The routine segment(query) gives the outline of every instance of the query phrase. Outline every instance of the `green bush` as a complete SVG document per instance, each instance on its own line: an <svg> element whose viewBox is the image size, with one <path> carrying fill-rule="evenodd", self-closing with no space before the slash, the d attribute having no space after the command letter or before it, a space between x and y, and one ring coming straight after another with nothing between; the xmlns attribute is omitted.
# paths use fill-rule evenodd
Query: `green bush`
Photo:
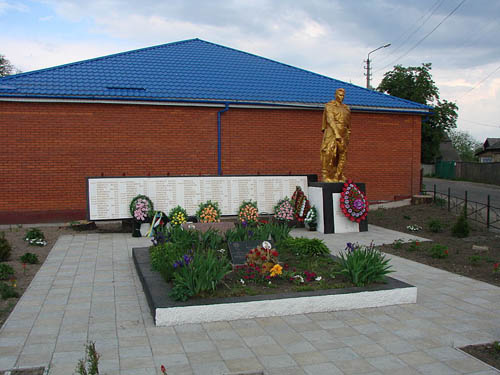
<svg viewBox="0 0 500 375"><path fill-rule="evenodd" d="M281 241L277 243L277 248L280 253L282 251L291 253L296 255L302 258L315 257L322 257L326 256L330 254L328 247L324 244L322 240L318 239L300 238L294 238L290 237Z"/></svg>
<svg viewBox="0 0 500 375"><path fill-rule="evenodd" d="M5 280L7 279L14 274L14 270L10 265L2 263L0 263L0 280Z"/></svg>
<svg viewBox="0 0 500 375"><path fill-rule="evenodd" d="M460 238L464 238L469 236L470 230L469 224L467 218L466 210L464 209L463 211L455 223L452 228L452 236Z"/></svg>
<svg viewBox="0 0 500 375"><path fill-rule="evenodd" d="M428 223L428 227L431 232L435 233L439 233L443 231L443 225L439 219L431 219Z"/></svg>
<svg viewBox="0 0 500 375"><path fill-rule="evenodd" d="M194 249L198 245L199 241L199 232L195 230L186 230L179 226L175 226L170 228L167 232L167 241L175 244L179 247L184 248L186 253L190 249Z"/></svg>
<svg viewBox="0 0 500 375"><path fill-rule="evenodd" d="M402 248L403 244L403 240L402 239L399 239L395 240L392 244L393 249L396 249L397 250Z"/></svg>
<svg viewBox="0 0 500 375"><path fill-rule="evenodd" d="M475 266L479 265L479 264L481 260L482 259L480 255L472 255L471 257L470 255L468 259L471 264L471 265Z"/></svg>
<svg viewBox="0 0 500 375"><path fill-rule="evenodd" d="M448 248L444 245L439 244L435 244L428 250L431 257L434 258L442 259L447 258L449 254L448 252Z"/></svg>
<svg viewBox="0 0 500 375"><path fill-rule="evenodd" d="M216 230L211 228L204 232L205 233L200 233L199 244L199 248L206 250L210 249L217 250L225 247L225 242L226 244L224 237Z"/></svg>
<svg viewBox="0 0 500 375"><path fill-rule="evenodd" d="M0 282L0 294L2 299L15 298L19 297L19 293L14 289L14 287L4 282Z"/></svg>
<svg viewBox="0 0 500 375"><path fill-rule="evenodd" d="M154 271L158 271L161 275L167 282L172 280L174 276L175 271L174 264L177 260L181 259L184 254L190 250L179 246L171 242L168 242L161 245L154 246L150 248L151 267Z"/></svg>
<svg viewBox="0 0 500 375"><path fill-rule="evenodd" d="M38 256L37 255L33 253L27 252L20 257L20 261L23 263L34 264L38 264L39 262Z"/></svg>
<svg viewBox="0 0 500 375"><path fill-rule="evenodd" d="M393 272L390 268L392 267L389 262L381 252L374 248L373 243L369 246L361 246L357 244L348 244L348 247L344 251L340 253L340 257L339 261L340 265L340 273L348 277L355 286L362 286L376 282L384 282L386 274Z"/></svg>
<svg viewBox="0 0 500 375"><path fill-rule="evenodd" d="M5 237L5 233L4 232L0 232L0 261L4 261L9 260L12 248L8 241Z"/></svg>
<svg viewBox="0 0 500 375"><path fill-rule="evenodd" d="M45 239L45 237L43 233L40 229L36 228L31 228L26 232L25 239L30 245L37 246L45 246L47 243Z"/></svg>
<svg viewBox="0 0 500 375"><path fill-rule="evenodd" d="M438 207L442 208L446 206L447 202L447 200L439 197L435 197L433 204Z"/></svg>
<svg viewBox="0 0 500 375"><path fill-rule="evenodd" d="M270 233L272 240L276 243L287 239L290 238L290 233L292 229L293 228L289 227L286 223L268 223L270 224L266 224L270 229Z"/></svg>
<svg viewBox="0 0 500 375"><path fill-rule="evenodd" d="M217 285L232 269L231 265L226 258L218 258L216 251L210 250L195 254L189 264L179 267L174 275L173 288L170 295L176 300L184 301L193 296L199 295L200 293L215 290Z"/></svg>

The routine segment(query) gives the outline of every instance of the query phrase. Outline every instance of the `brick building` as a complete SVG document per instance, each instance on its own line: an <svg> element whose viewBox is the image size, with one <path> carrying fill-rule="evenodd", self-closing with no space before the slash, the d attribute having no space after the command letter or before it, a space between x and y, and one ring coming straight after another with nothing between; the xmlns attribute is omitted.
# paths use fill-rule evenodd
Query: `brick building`
<svg viewBox="0 0 500 375"><path fill-rule="evenodd" d="M21 223L83 219L86 215L86 177L101 176L253 175L258 174L320 174L319 149L322 137L321 126L323 104L334 98L335 89L342 87L346 90L345 103L352 108L352 130L346 172L353 180L366 183L368 200L391 200L419 192L421 117L429 112L429 107L380 93L247 53L197 39L193 39L103 57L7 77L0 79L0 136L2 149L0 168L0 223Z"/></svg>

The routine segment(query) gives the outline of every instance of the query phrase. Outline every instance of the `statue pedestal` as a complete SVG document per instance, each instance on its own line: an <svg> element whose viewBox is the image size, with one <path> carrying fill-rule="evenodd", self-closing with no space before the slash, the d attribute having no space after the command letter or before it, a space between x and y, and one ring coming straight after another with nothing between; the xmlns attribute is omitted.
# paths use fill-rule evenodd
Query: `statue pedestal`
<svg viewBox="0 0 500 375"><path fill-rule="evenodd" d="M318 215L317 223L317 230L322 233L338 233L361 232L368 230L367 218L359 223L350 221L343 213L340 207L340 196L345 183L310 182L308 188L308 196L310 203L316 207ZM365 183L355 183L363 193L366 193Z"/></svg>

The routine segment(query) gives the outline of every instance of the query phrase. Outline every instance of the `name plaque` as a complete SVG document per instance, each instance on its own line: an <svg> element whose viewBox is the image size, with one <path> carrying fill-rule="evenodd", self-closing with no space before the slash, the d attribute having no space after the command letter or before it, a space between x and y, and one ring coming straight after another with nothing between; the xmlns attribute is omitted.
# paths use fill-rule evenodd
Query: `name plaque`
<svg viewBox="0 0 500 375"><path fill-rule="evenodd" d="M243 201L253 200L257 202L259 212L272 213L274 207L278 201L286 196L291 197L298 185L307 196L307 176L288 176L245 176L191 177L187 176L175 177L88 177L87 182L88 219L92 221L103 220L118 220L130 218L129 206L132 199L139 194L147 195L152 201L155 209L167 213L178 204L187 210L188 215L195 215L200 203L210 200L219 203L222 215L237 215L239 207Z"/></svg>

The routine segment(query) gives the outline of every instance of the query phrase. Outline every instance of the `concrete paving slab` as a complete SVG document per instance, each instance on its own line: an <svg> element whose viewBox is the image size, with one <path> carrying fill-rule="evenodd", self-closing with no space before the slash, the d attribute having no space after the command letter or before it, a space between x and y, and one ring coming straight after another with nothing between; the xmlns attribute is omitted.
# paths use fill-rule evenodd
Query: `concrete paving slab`
<svg viewBox="0 0 500 375"><path fill-rule="evenodd" d="M132 237L126 234L80 234L61 236L52 249L46 261L0 331L0 370L31 365L51 365L51 375L72 373L78 360L84 356L84 343L90 339L95 340L97 349L102 355L101 369L109 375L155 374L163 363L170 374L224 374L241 371L263 371L267 374L348 374L353 373L380 374L455 373L492 374L492 369L454 349L454 345L472 344L484 339L499 338L500 320L497 313L500 303L500 288L390 255L395 271L395 277L418 287L419 296L416 304L347 311L304 314L292 316L185 325L165 328L155 327L147 306L145 297L131 260L131 248L150 245L149 239ZM343 250L347 241L367 245L373 240L376 245L394 242L397 238L405 241L425 239L369 225L369 232L353 234L328 235L296 229L292 235L323 238L334 253Z"/></svg>

